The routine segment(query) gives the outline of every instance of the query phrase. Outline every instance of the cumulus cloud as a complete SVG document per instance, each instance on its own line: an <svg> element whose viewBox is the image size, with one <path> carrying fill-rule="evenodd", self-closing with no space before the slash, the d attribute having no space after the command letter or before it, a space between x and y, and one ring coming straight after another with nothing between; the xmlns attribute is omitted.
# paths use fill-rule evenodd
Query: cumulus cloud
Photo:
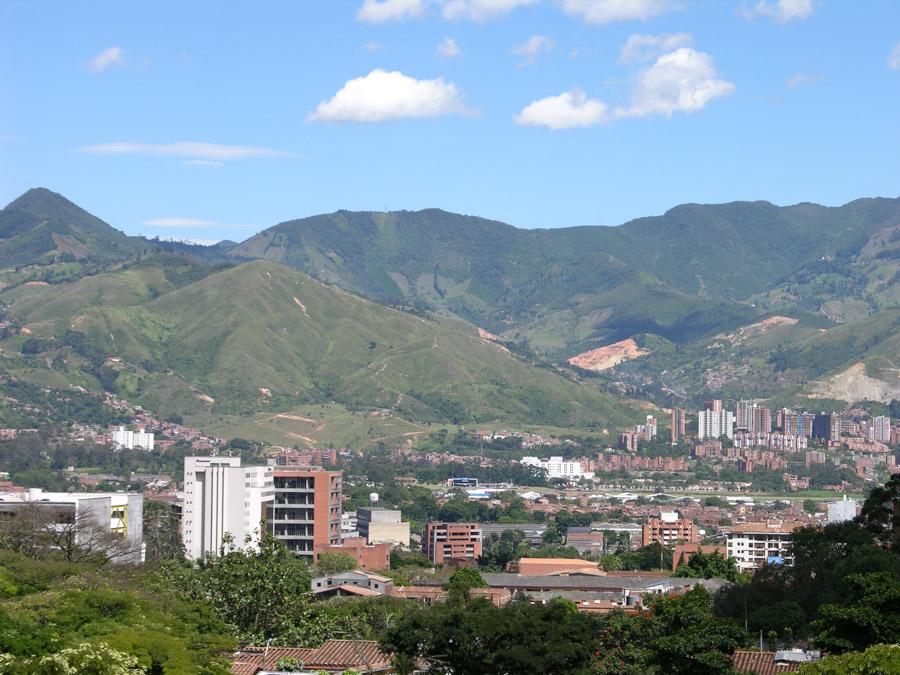
<svg viewBox="0 0 900 675"><path fill-rule="evenodd" d="M551 38L541 35L535 35L530 37L527 41L521 44L513 46L510 53L523 58L517 65L521 67L534 64L542 53L551 51L554 46L554 42Z"/></svg>
<svg viewBox="0 0 900 675"><path fill-rule="evenodd" d="M662 54L684 46L692 46L694 37L686 33L652 35L633 33L626 41L620 52L618 61L622 64L641 63L652 61Z"/></svg>
<svg viewBox="0 0 900 675"><path fill-rule="evenodd" d="M758 0L755 5L749 6L743 5L740 12L747 18L754 18L760 16L771 18L781 23L785 23L794 20L807 18L813 13L813 0Z"/></svg>
<svg viewBox="0 0 900 675"><path fill-rule="evenodd" d="M887 62L889 69L894 70L900 70L900 43L897 43L894 47L889 56Z"/></svg>
<svg viewBox="0 0 900 675"><path fill-rule="evenodd" d="M425 0L364 0L357 14L357 20L372 23L380 23L417 17L423 14L425 7Z"/></svg>
<svg viewBox="0 0 900 675"><path fill-rule="evenodd" d="M617 117L640 117L655 114L670 116L676 112L694 112L703 108L713 99L728 95L736 89L732 83L718 78L712 57L708 54L687 47L683 47L661 56L654 63L639 74L631 96L631 105L617 110Z"/></svg>
<svg viewBox="0 0 900 675"><path fill-rule="evenodd" d="M180 158L199 161L218 162L255 158L291 157L291 153L264 147L252 146L226 145L200 142L183 141L171 143L135 143L127 142L100 144L78 148L79 152L101 155L135 155Z"/></svg>
<svg viewBox="0 0 900 675"><path fill-rule="evenodd" d="M540 0L443 0L441 12L443 17L448 20L469 20L477 22L482 22L492 19L501 17L520 7L536 4Z"/></svg>
<svg viewBox="0 0 900 675"><path fill-rule="evenodd" d="M112 46L101 51L90 60L88 64L88 69L95 73L102 72L112 67L119 67L124 65L124 50L117 46Z"/></svg>
<svg viewBox="0 0 900 675"><path fill-rule="evenodd" d="M636 20L645 21L651 18L679 9L680 5L670 0L560 0L560 5L566 14L580 18L588 23L597 24L604 24L622 21L631 21Z"/></svg>
<svg viewBox="0 0 900 675"><path fill-rule="evenodd" d="M712 100L732 93L735 87L731 82L718 78L711 55L686 47L682 47L658 57L655 62L638 73L627 104L613 108L603 101L590 98L577 90L537 100L526 106L516 118L517 124L558 129L589 126L623 119L659 115L670 116L677 112L694 112L703 108Z"/></svg>
<svg viewBox="0 0 900 675"><path fill-rule="evenodd" d="M785 84L789 88L794 89L806 85L814 84L824 80L824 76L820 74L813 74L801 72L795 74L788 78Z"/></svg>
<svg viewBox="0 0 900 675"><path fill-rule="evenodd" d="M443 59L447 59L458 58L462 56L462 52L456 41L452 38L448 37L443 40L437 47L436 52L439 57Z"/></svg>
<svg viewBox="0 0 900 675"><path fill-rule="evenodd" d="M578 90L573 90L561 94L540 99L531 103L524 108L515 119L518 125L544 127L554 130L592 126L609 121L607 104L601 101L588 98L585 93Z"/></svg>
<svg viewBox="0 0 900 675"><path fill-rule="evenodd" d="M456 85L441 78L426 80L417 80L398 71L389 72L381 69L375 69L365 76L349 80L331 99L321 102L314 112L310 113L306 119L311 122L325 121L340 122L378 122L403 118L433 117L448 114L463 114L467 112L461 91Z"/></svg>

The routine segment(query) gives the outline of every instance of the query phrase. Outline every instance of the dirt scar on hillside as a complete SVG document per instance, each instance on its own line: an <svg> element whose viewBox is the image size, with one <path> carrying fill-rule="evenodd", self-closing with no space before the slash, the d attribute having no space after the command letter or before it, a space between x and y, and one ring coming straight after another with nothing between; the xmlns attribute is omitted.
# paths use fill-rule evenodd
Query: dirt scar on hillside
<svg viewBox="0 0 900 675"><path fill-rule="evenodd" d="M295 296L292 296L295 303L300 307L303 312L305 316L309 317L306 306L302 303L300 299Z"/></svg>

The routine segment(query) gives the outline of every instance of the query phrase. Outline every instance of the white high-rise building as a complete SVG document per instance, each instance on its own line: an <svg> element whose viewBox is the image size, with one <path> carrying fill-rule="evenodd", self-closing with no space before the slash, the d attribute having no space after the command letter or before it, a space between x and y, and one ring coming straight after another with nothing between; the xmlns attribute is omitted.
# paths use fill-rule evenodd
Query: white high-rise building
<svg viewBox="0 0 900 675"><path fill-rule="evenodd" d="M698 435L701 439L706 438L719 438L724 434L730 439L734 439L734 415L732 412L723 410L719 411L711 410L698 410Z"/></svg>
<svg viewBox="0 0 900 675"><path fill-rule="evenodd" d="M260 536L260 524L266 515L266 509L273 503L274 493L272 468L267 466L240 467L240 457L186 457L184 467L184 496L182 516L182 538L188 559L196 559L208 554L218 554L225 536L229 534L237 547L258 547Z"/></svg>
<svg viewBox="0 0 900 675"><path fill-rule="evenodd" d="M522 457L521 464L529 466L533 466L545 470L548 478L593 478L593 472L584 472L579 461L566 461L560 456L553 456L548 459L543 459L531 456Z"/></svg>
<svg viewBox="0 0 900 675"><path fill-rule="evenodd" d="M130 449L141 448L147 450L154 450L154 434L146 432L144 428L141 428L137 431L130 431L121 426L111 432L111 443L121 449Z"/></svg>
<svg viewBox="0 0 900 675"><path fill-rule="evenodd" d="M855 500L849 499L845 495L842 500L828 503L827 508L827 520L828 524L845 522L852 520L856 517L858 504Z"/></svg>
<svg viewBox="0 0 900 675"><path fill-rule="evenodd" d="M890 443L891 435L891 418L887 416L879 416L874 418L874 440L885 443Z"/></svg>

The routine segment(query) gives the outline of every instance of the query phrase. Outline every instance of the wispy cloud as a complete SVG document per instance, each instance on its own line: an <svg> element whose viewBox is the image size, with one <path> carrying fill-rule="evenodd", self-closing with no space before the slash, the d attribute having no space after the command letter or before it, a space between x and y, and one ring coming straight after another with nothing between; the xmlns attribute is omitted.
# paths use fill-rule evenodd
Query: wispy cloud
<svg viewBox="0 0 900 675"><path fill-rule="evenodd" d="M758 0L755 4L751 5L744 4L740 6L739 13L746 18L767 17L781 23L785 23L795 20L807 19L813 12L813 0Z"/></svg>
<svg viewBox="0 0 900 675"><path fill-rule="evenodd" d="M364 48L367 52L371 53L375 53L383 49L384 45L378 42L373 40L369 40L364 44Z"/></svg>
<svg viewBox="0 0 900 675"><path fill-rule="evenodd" d="M347 81L332 98L321 102L315 110L306 117L308 122L379 122L397 119L433 117L449 114L464 114L468 112L464 104L461 90L453 83L440 78L428 80L418 80L400 72L375 69L367 75Z"/></svg>
<svg viewBox="0 0 900 675"><path fill-rule="evenodd" d="M888 68L892 70L900 70L900 43L897 43L894 47L889 56L887 62Z"/></svg>
<svg viewBox="0 0 900 675"><path fill-rule="evenodd" d="M502 17L520 7L536 4L540 0L443 0L441 13L444 18L451 21L460 20L468 20L481 23L493 19Z"/></svg>
<svg viewBox="0 0 900 675"><path fill-rule="evenodd" d="M793 75L786 80L785 85L789 88L794 89L802 86L815 84L824 81L824 75L820 74L813 74L802 72L800 72Z"/></svg>
<svg viewBox="0 0 900 675"><path fill-rule="evenodd" d="M120 67L125 64L124 55L124 50L117 46L112 46L101 51L92 58L88 63L88 69L95 73L100 73L112 67Z"/></svg>
<svg viewBox="0 0 900 675"><path fill-rule="evenodd" d="M381 23L411 18L421 16L425 11L425 0L365 0L357 13L357 20L372 23Z"/></svg>
<svg viewBox="0 0 900 675"><path fill-rule="evenodd" d="M662 54L684 46L692 46L694 37L686 33L652 35L633 33L626 41L620 52L618 61L620 64L645 63L653 60Z"/></svg>
<svg viewBox="0 0 900 675"><path fill-rule="evenodd" d="M436 54L443 59L447 59L460 58L462 55L462 51L455 39L448 37L438 44L436 50Z"/></svg>
<svg viewBox="0 0 900 675"><path fill-rule="evenodd" d="M587 23L596 24L605 24L624 21L646 21L654 17L681 9L681 4L669 0L560 0L561 9L567 14L580 18Z"/></svg>
<svg viewBox="0 0 900 675"><path fill-rule="evenodd" d="M515 46L511 49L511 53L523 59L516 65L521 68L536 63L541 54L551 51L554 46L554 42L551 38L541 35L533 35L523 43Z"/></svg>
<svg viewBox="0 0 900 675"><path fill-rule="evenodd" d="M142 143L122 142L101 144L77 148L78 152L100 155L131 155L161 157L182 158L195 161L218 162L256 158L274 158L295 156L291 153L264 147L216 144L203 142L181 141L172 143Z"/></svg>

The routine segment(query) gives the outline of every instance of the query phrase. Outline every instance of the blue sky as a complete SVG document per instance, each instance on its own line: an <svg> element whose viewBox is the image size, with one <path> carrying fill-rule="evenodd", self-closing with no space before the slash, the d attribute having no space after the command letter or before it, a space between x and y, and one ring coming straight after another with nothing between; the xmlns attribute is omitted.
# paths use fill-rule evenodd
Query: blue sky
<svg viewBox="0 0 900 675"><path fill-rule="evenodd" d="M283 220L346 208L356 210L440 208L502 220L523 228L616 223L661 212L679 203L766 199L778 204L812 201L834 205L862 196L900 196L900 1L808 0L285 0L278 2L53 2L0 0L0 202L7 203L32 186L49 187L128 233L208 240L240 239Z"/></svg>

